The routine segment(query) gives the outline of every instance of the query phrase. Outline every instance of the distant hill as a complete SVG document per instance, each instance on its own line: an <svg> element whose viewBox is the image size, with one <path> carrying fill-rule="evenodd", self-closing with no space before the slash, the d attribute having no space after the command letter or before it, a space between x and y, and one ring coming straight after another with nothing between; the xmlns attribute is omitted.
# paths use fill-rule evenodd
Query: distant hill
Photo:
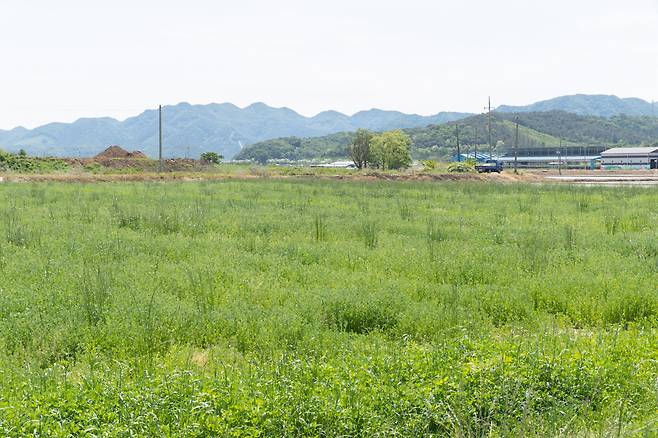
<svg viewBox="0 0 658 438"><path fill-rule="evenodd" d="M610 146L652 144L658 141L658 118L618 116L608 118L585 116L559 111L524 113L519 114L519 147L524 149L555 148L560 145L594 151ZM454 122L404 130L413 140L412 150L413 156L418 159L432 158L447 159L455 153L457 125L463 150L472 150L477 146L479 150L488 150L487 115L476 115ZM270 159L335 159L348 157L348 146L353 139L354 133L341 133L328 136L312 138L281 138L262 142L246 147L237 157L262 162ZM509 152L513 148L515 137L515 113L492 113L492 143L498 147L497 153Z"/></svg>
<svg viewBox="0 0 658 438"><path fill-rule="evenodd" d="M578 95L563 96L525 106L510 106L504 105L497 108L496 112L511 113L542 112L557 111L563 111L581 115L585 115L603 117L609 117L621 115L636 116L652 116L652 104L639 98L621 98L610 95L592 95L576 94Z"/></svg>
<svg viewBox="0 0 658 438"><path fill-rule="evenodd" d="M243 109L228 103L221 104L195 105L181 104L163 107L165 155L169 157L197 157L204 151L215 151L229 158L235 156L243 146L273 138L289 136L311 137L364 128L379 130L416 127L456 120L469 115L462 113L441 113L426 117L376 109L360 112L350 116L334 111L323 112L313 117L305 117L288 108L274 108L258 102ZM73 123L53 123L30 130L21 127L8 131L0 131L0 147L9 151L24 149L32 155L77 156L93 156L110 145L120 145L129 150L140 150L152 157L157 157L158 142L157 125L158 114L156 110L148 110L137 116L121 121L110 118L94 118L80 119Z"/></svg>
<svg viewBox="0 0 658 438"><path fill-rule="evenodd" d="M376 109L359 112L351 116L334 111L325 111L313 117L305 117L288 108L274 108L260 102L243 108L230 104L193 105L182 103L163 108L164 119L165 157L197 157L205 151L216 151L228 158L263 157L317 157L337 154L349 137L349 133L361 128L380 131L402 128L413 134L417 142L416 151L419 155L436 155L438 149L447 148L452 128L440 126L471 116L467 113L443 112L430 117ZM505 120L517 113L523 114L523 131L530 145L548 143L559 137L576 141L604 142L614 144L624 141L632 145L647 140L647 122L642 120L618 119L623 115L635 117L652 115L651 104L641 99L599 95L574 95L560 97L523 107L501 106L495 111L495 117ZM24 148L31 155L74 156L93 156L111 145L119 145L130 150L140 150L152 157L157 157L157 110L148 110L137 116L121 121L110 118L84 118L72 123L52 123L31 130L20 127L7 131L0 130L0 148L14 152ZM501 121L495 128L501 141L509 143L509 126ZM468 141L468 128L479 116L465 120L465 137ZM429 142L433 152L427 151L425 145ZM253 146L241 152L248 144Z"/></svg>

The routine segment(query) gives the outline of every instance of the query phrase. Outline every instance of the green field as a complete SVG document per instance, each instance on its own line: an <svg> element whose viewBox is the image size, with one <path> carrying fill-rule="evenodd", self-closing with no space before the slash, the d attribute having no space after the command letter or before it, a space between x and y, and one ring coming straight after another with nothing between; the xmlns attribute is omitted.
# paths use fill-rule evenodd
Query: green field
<svg viewBox="0 0 658 438"><path fill-rule="evenodd" d="M351 182L261 179L252 181L88 184L0 184L0 435L5 436L339 436L654 436L658 431L658 191L642 188L600 188L460 183Z"/></svg>

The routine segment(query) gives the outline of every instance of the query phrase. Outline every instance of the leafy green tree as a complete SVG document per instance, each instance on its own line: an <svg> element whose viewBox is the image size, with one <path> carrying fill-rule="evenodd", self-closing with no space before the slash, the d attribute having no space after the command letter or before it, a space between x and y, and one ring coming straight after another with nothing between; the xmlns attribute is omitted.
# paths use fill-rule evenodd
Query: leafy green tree
<svg viewBox="0 0 658 438"><path fill-rule="evenodd" d="M371 157L371 146L373 135L368 129L359 129L356 133L353 141L349 148L350 156L356 167L359 169L367 168Z"/></svg>
<svg viewBox="0 0 658 438"><path fill-rule="evenodd" d="M215 152L205 152L201 154L200 159L205 162L214 164L218 164L222 161L224 157L220 155Z"/></svg>
<svg viewBox="0 0 658 438"><path fill-rule="evenodd" d="M412 164L411 151L411 147L412 141L410 137L401 130L395 130L382 133L373 137L371 147L371 161L383 170L390 169L399 169L408 167Z"/></svg>

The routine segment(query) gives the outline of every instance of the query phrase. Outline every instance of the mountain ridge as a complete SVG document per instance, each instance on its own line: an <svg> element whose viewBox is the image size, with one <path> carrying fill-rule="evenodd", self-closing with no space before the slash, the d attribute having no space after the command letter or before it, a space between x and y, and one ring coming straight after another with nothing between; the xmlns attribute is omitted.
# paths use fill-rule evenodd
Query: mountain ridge
<svg viewBox="0 0 658 438"><path fill-rule="evenodd" d="M597 94L593 95L581 94L569 95L561 96L537 102L529 105L518 106L503 105L495 109L497 112L510 113L563 111L584 116L611 117L622 115L635 116L654 116L654 105L642 99L633 97L627 98L621 98L614 95Z"/></svg>
<svg viewBox="0 0 658 438"><path fill-rule="evenodd" d="M287 107L277 108L261 102L256 102L242 108L230 103L193 104L183 102L163 107L163 113L166 156L197 156L206 151L218 152L229 158L235 155L246 145L272 138L296 135L303 136L320 136L363 128L380 130L415 127L455 120L469 115L468 113L442 112L429 116L374 109L357 112L351 116L331 110L321 112L311 117L304 116ZM31 129L17 127L10 130L0 130L0 147L14 152L22 148L34 155L73 156L92 156L112 144L120 144L130 149L141 150L152 157L157 155L158 133L158 110L148 109L139 114L122 120L109 117L80 118L71 123L53 122Z"/></svg>
<svg viewBox="0 0 658 438"><path fill-rule="evenodd" d="M322 111L313 116L304 116L287 107L276 108L259 101L241 108L231 103L192 104L186 101L177 104L163 107L165 150L166 157L197 157L205 151L216 151L228 158L234 157L246 146L269 140L289 137L304 138L320 137L364 128L376 131L421 128L431 125L439 125L472 116L468 113L442 112L428 116L374 108L347 115L334 110ZM53 122L31 129L19 126L9 130L0 130L0 147L13 152L23 149L33 155L74 156L92 156L113 144L119 144L131 150L141 150L151 157L156 157L158 148L158 109L148 109L138 114L122 120L110 117L82 117L71 123ZM621 98L611 95L593 95L577 94L558 97L523 106L503 105L495 110L494 114L537 113L560 111L580 115L612 118L623 114L631 116L653 115L653 104L638 98Z"/></svg>

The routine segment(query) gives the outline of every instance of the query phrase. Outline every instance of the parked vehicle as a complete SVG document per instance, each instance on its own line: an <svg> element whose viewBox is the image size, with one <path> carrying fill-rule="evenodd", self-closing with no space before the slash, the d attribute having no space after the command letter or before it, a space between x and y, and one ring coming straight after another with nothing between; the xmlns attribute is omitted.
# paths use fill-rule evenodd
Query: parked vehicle
<svg viewBox="0 0 658 438"><path fill-rule="evenodd" d="M476 165L475 168L478 173L493 173L491 172L501 173L503 169L503 165L500 161L489 159L485 163Z"/></svg>

